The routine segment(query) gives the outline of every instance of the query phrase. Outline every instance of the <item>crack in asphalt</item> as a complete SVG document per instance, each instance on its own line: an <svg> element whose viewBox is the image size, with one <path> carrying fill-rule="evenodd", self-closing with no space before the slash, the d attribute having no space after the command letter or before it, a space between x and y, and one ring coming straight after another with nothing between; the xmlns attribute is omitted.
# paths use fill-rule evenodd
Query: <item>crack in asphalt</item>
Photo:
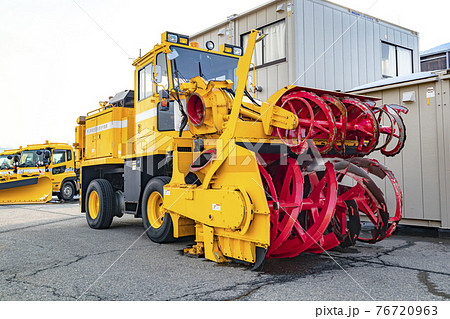
<svg viewBox="0 0 450 319"><path fill-rule="evenodd" d="M437 271L429 270L413 267L395 264L390 263L385 261L381 259L381 257L390 255L391 253L402 249L406 249L415 245L415 243L410 241L406 241L406 243L402 245L394 247L388 250L384 251L378 252L376 256L363 257L359 257L345 256L334 254L329 254L335 258L344 259L354 262L358 262L371 264L375 264L383 266L403 269L417 271L421 271L436 274L450 276L450 273L441 272ZM379 261L374 261L373 259L377 259ZM349 264L350 267L354 266Z"/></svg>
<svg viewBox="0 0 450 319"><path fill-rule="evenodd" d="M47 289L51 292L52 296L59 299L64 298L74 298L71 296L61 294L58 292L58 288L48 285L40 283L36 283L21 279L17 278L17 274L14 274L12 277L4 279L8 282L12 284L13 282L21 284L30 285L39 288L43 288Z"/></svg>
<svg viewBox="0 0 450 319"><path fill-rule="evenodd" d="M429 273L450 276L448 273L440 272L405 266L392 264L388 263L381 259L382 256L387 256L396 251L409 248L415 245L415 243L407 240L406 243L402 245L393 247L390 249L380 252L375 256L368 257L367 259L363 258L342 256L331 254L332 257L343 259L347 261L345 266L352 267L359 267L353 263L356 262L360 262L368 264L384 266L419 271L421 281L425 284L430 292L434 295L450 299L450 295L437 289L435 284L429 280ZM267 285L291 282L307 276L315 276L314 272L313 274L307 274L299 276L298 275L292 276L282 276L277 280L270 279L264 282L256 282L249 285L259 285L254 287L245 293L233 298L226 300L239 300L250 296L251 294ZM323 272L332 270L333 267L329 269L322 269ZM374 261L370 259L378 259L379 262ZM330 257L323 256L323 258L328 258Z"/></svg>
<svg viewBox="0 0 450 319"><path fill-rule="evenodd" d="M71 295L63 294L58 291L62 288L58 288L47 284L33 282L22 279L17 278L17 274L14 274L12 277L4 279L11 284L15 283L18 284L22 284L32 286L38 288L42 288L47 289L51 293L54 298L58 300L67 299L71 299L76 300L76 297ZM97 295L91 294L86 294L86 296L94 297L95 298L99 301L107 300ZM39 295L42 296L42 293ZM40 300L44 300L42 299L37 299Z"/></svg>
<svg viewBox="0 0 450 319"><path fill-rule="evenodd" d="M23 278L29 277L27 278L33 277L42 272L62 267L66 267L72 265L92 256L97 256L106 254L111 253L115 253L120 250L110 250L108 251L100 252L91 254L83 255L76 255L74 260L65 263L59 262L53 264L43 268L38 269L28 274L24 274L20 276L22 278L18 278L18 274L16 273L7 278L4 279L6 282L13 283L13 282L21 284L30 285L34 287L48 289L52 294L52 296L59 299L64 298L69 298L75 300L78 298L75 296L63 294L58 292L61 288L54 287L50 285L26 280ZM109 300L109 298L107 299L95 294L90 293L84 295L95 298L99 301L105 300ZM6 272L6 269L0 269L0 273Z"/></svg>
<svg viewBox="0 0 450 319"><path fill-rule="evenodd" d="M190 297L197 300L208 296L208 300L213 300L209 295L219 292L228 292L245 291L232 298L218 298L215 300L226 301L231 301L244 300L255 292L267 286L292 282L302 278L312 277L316 276L317 269L311 269L300 274L285 274L277 275L265 273L263 271L259 271L257 275L260 279L245 283L236 284L205 291L186 294L169 300L185 300ZM327 272L338 268L335 263L329 263L327 264L320 264L320 272Z"/></svg>
<svg viewBox="0 0 450 319"><path fill-rule="evenodd" d="M235 298L229 299L224 300L226 301L236 301L249 296L250 295L261 288L267 285L270 285L271 283L272 282L268 282L264 284L262 284L252 289L246 293L243 294Z"/></svg>
<svg viewBox="0 0 450 319"><path fill-rule="evenodd" d="M36 270L33 272L29 274L24 275L24 276L29 277L34 276L41 272L58 268L62 267L66 267L76 263L88 257L95 256L103 255L105 254L118 252L120 250L111 250L109 251L108 251L96 253L84 255L75 255L75 260L73 260L63 264L62 261L57 262L52 265Z"/></svg>
<svg viewBox="0 0 450 319"><path fill-rule="evenodd" d="M245 293L241 294L236 297L227 299L216 299L218 300L231 301L240 299L250 295L250 294L264 286L271 284L274 281L268 277L268 280L257 280L253 282L231 285L201 292L195 293L191 293L176 297L177 298L169 299L166 301L172 300L170 301L177 300L186 300L187 297L193 297L196 299L202 298L218 292L229 292L239 290L244 290L245 287ZM246 288L250 285L251 289ZM260 285L256 287L251 287L256 285ZM208 300L213 300L209 298Z"/></svg>

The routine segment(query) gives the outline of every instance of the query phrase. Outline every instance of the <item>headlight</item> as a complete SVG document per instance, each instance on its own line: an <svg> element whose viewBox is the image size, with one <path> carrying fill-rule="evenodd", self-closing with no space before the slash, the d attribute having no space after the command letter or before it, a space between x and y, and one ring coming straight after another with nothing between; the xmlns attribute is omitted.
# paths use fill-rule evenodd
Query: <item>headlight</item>
<svg viewBox="0 0 450 319"><path fill-rule="evenodd" d="M236 55L241 56L242 54L242 48L238 47L234 47L233 50L233 54Z"/></svg>
<svg viewBox="0 0 450 319"><path fill-rule="evenodd" d="M178 36L174 34L168 34L167 37L167 41L175 43L179 42L178 41Z"/></svg>
<svg viewBox="0 0 450 319"><path fill-rule="evenodd" d="M208 51L209 50L213 50L215 45L214 46L214 42L212 41L207 41L205 45Z"/></svg>

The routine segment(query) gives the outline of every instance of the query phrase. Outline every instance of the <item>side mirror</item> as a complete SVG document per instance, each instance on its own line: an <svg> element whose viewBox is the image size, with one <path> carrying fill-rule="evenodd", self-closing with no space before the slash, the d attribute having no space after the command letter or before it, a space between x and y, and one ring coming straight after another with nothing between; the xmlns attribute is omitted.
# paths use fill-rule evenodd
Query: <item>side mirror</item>
<svg viewBox="0 0 450 319"><path fill-rule="evenodd" d="M167 54L167 58L170 60L174 60L175 59L179 56L178 52L174 49L173 51Z"/></svg>
<svg viewBox="0 0 450 319"><path fill-rule="evenodd" d="M155 84L156 83L161 83L162 81L162 69L160 65L155 65L154 67L154 71L153 76Z"/></svg>
<svg viewBox="0 0 450 319"><path fill-rule="evenodd" d="M51 155L50 151L46 150L45 152L44 150L44 159L50 159Z"/></svg>

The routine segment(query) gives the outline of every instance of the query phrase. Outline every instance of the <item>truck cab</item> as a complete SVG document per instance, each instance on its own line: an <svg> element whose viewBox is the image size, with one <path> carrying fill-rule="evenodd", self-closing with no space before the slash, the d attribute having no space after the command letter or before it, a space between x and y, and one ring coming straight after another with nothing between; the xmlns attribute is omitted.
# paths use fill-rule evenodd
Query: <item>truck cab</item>
<svg viewBox="0 0 450 319"><path fill-rule="evenodd" d="M189 82L190 78L201 77L206 81L217 80L228 80L233 82L234 89L236 81L236 71L239 59L242 54L242 49L228 44L220 46L219 51L212 51L213 45L211 41L209 49L200 49L197 42L189 43L189 37L165 31L162 35L162 44L157 46L151 51L142 57L134 61L135 70L136 104L136 142L135 155L143 155L154 152L146 150L146 138L156 132L173 137L181 136L191 137L186 116L186 96L179 89L180 85Z"/></svg>
<svg viewBox="0 0 450 319"><path fill-rule="evenodd" d="M47 142L42 144L29 145L22 150L18 164L17 173L23 175L47 175L51 177L52 185L52 193L62 200L71 200L78 192L78 178L75 172L75 158L73 149L70 145L62 143L51 143Z"/></svg>

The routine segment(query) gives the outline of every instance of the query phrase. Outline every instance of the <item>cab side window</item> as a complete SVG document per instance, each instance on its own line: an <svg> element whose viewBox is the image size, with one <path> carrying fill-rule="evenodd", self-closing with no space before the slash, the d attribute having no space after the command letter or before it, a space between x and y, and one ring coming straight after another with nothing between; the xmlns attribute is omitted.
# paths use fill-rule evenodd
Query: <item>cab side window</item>
<svg viewBox="0 0 450 319"><path fill-rule="evenodd" d="M68 150L66 151L67 155L67 161L71 161L72 159L72 151L70 150Z"/></svg>
<svg viewBox="0 0 450 319"><path fill-rule="evenodd" d="M151 63L138 71L138 99L139 101L147 98L151 96L153 96L153 83L152 78L153 68L153 64Z"/></svg>
<svg viewBox="0 0 450 319"><path fill-rule="evenodd" d="M64 150L54 150L53 153L53 160L52 162L55 166L55 164L59 164L65 162L65 157L66 151Z"/></svg>

